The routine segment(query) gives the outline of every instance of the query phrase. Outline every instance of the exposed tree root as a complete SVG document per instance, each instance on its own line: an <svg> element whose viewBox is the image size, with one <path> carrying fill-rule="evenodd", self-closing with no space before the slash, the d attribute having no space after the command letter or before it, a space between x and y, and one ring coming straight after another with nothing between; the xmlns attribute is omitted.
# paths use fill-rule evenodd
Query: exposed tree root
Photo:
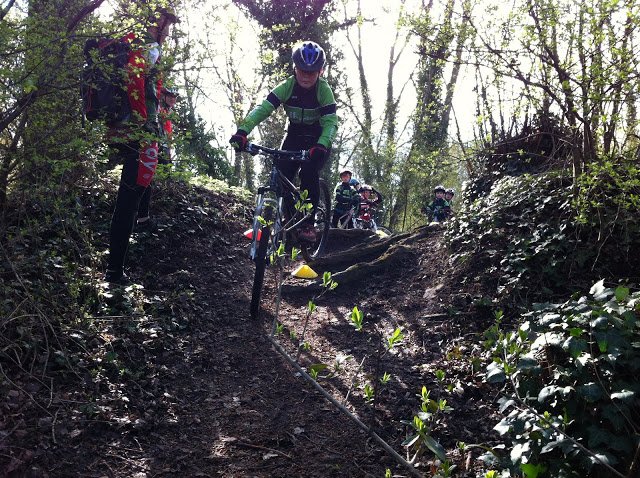
<svg viewBox="0 0 640 478"><path fill-rule="evenodd" d="M368 240L363 244L361 243L343 251L334 253L329 252L328 254L312 262L311 265L314 269L325 271L336 271L342 266L370 260L382 255L391 245L409 237L411 233L406 233L395 235L382 239L372 233L373 240ZM366 238L369 236L362 236Z"/></svg>
<svg viewBox="0 0 640 478"><path fill-rule="evenodd" d="M310 263L311 267L321 275L327 271L332 272L334 281L344 284L353 283L365 279L374 274L385 274L400 266L403 260L413 254L412 245L416 242L443 228L441 224L434 223L417 228L412 232L396 234L386 238L381 238L370 231L331 229L330 241L349 240L358 240L363 241L343 251L332 252ZM283 284L283 293L313 293L321 288L322 280L310 281L298 281Z"/></svg>

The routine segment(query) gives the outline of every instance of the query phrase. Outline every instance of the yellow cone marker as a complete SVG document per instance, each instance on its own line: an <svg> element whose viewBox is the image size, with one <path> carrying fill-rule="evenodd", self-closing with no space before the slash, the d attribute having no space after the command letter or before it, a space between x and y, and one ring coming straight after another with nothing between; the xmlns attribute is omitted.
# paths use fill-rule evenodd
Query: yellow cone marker
<svg viewBox="0 0 640 478"><path fill-rule="evenodd" d="M295 270L290 274L293 276L299 278L308 279L312 279L318 277L318 275L312 268L305 264L302 264Z"/></svg>
<svg viewBox="0 0 640 478"><path fill-rule="evenodd" d="M376 234L382 238L388 237L388 234L381 230L376 230Z"/></svg>

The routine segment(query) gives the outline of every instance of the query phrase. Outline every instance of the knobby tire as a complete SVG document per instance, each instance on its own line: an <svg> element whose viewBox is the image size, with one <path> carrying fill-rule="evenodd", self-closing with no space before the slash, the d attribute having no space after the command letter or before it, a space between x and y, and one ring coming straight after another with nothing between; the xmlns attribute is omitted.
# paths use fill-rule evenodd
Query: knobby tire
<svg viewBox="0 0 640 478"><path fill-rule="evenodd" d="M271 238L271 230L269 225L265 225L260 227L260 238L254 259L255 265L255 270L250 309L250 314L252 319L256 319L259 315L261 294L263 289L264 277L268 259L267 254L269 245ZM268 222L271 218L270 209L266 208L263 212L263 218Z"/></svg>

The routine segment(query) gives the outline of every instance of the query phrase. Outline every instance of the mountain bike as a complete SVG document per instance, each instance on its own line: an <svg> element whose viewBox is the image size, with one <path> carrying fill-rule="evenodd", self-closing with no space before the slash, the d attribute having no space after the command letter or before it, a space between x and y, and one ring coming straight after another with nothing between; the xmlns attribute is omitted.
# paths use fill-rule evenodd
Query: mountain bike
<svg viewBox="0 0 640 478"><path fill-rule="evenodd" d="M246 147L246 151L253 155L259 154L272 158L273 162L268 184L258 188L252 228L250 255L256 266L254 277L250 310L252 319L259 315L261 297L266 267L279 255L284 253L288 241L298 245L305 260L309 262L323 254L327 239L330 225L331 197L326 182L320 178L320 197L315 211L306 199L306 192L301 190L295 185L280 171L278 164L285 161L303 162L309 160L307 151L289 151L273 149L250 143ZM312 242L299 240L296 229L312 219L317 238Z"/></svg>
<svg viewBox="0 0 640 478"><path fill-rule="evenodd" d="M382 226L378 226L373 216L370 211L364 211L357 215L356 216L355 206L338 218L338 229L354 229L371 230L376 233L380 231L389 237L393 233L387 228Z"/></svg>
<svg viewBox="0 0 640 478"><path fill-rule="evenodd" d="M354 227L358 229L367 229L371 230L376 233L379 231L388 236L392 235L392 232L387 228L382 226L378 226L373 215L371 210L365 210L360 212L358 216L354 218ZM380 210L376 212L382 212Z"/></svg>
<svg viewBox="0 0 640 478"><path fill-rule="evenodd" d="M355 207L351 207L347 212L340 216L337 222L337 229L351 229L356 228L355 217Z"/></svg>

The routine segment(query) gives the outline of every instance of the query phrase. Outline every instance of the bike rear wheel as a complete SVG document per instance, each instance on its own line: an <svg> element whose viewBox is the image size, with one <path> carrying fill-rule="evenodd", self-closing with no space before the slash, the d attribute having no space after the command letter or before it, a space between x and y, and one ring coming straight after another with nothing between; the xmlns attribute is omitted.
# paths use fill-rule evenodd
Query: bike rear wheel
<svg viewBox="0 0 640 478"><path fill-rule="evenodd" d="M318 204L315 213L314 224L316 231L316 239L314 243L305 245L301 247L302 254L305 260L309 262L321 256L324 251L328 239L329 229L331 225L331 196L328 185L323 179L320 179L320 192Z"/></svg>
<svg viewBox="0 0 640 478"><path fill-rule="evenodd" d="M254 276L250 309L250 315L252 319L256 319L259 315L261 295L262 293L265 272L268 260L267 254L271 237L271 230L268 223L272 217L272 208L265 208L262 216L268 224L260 227L258 243L254 260L256 266Z"/></svg>

